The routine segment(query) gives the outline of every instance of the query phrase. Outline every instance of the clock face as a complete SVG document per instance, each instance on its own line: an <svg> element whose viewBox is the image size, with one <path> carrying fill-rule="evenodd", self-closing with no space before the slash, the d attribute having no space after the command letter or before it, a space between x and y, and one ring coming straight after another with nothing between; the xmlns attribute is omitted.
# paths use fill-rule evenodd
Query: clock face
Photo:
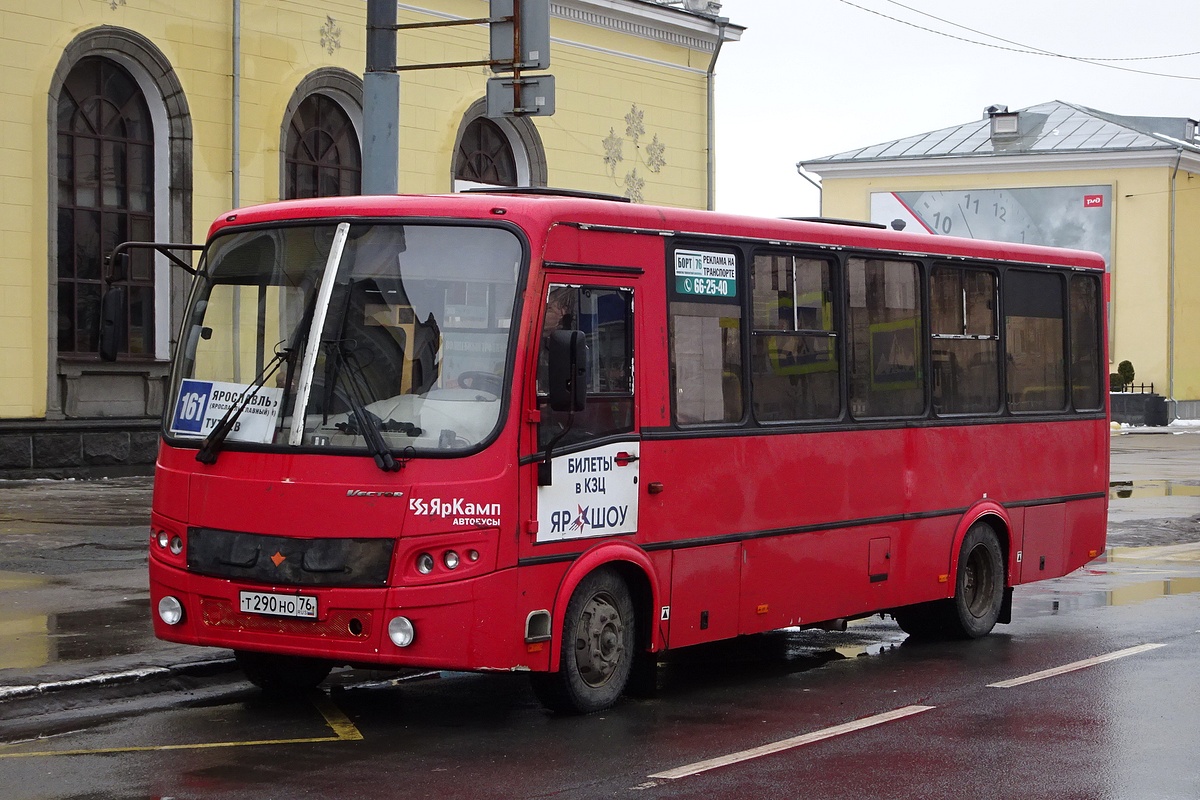
<svg viewBox="0 0 1200 800"><path fill-rule="evenodd" d="M872 218L880 219L876 212L895 212L896 218L886 221L896 227L896 220L904 220L903 229L914 230L923 229L929 233L1019 243L1038 243L1043 240L1036 221L1010 191L1002 189L978 189L965 191L902 192L885 195L881 207L872 209ZM885 201L889 196L895 204Z"/></svg>
<svg viewBox="0 0 1200 800"><path fill-rule="evenodd" d="M1008 242L1053 246L1095 251L1111 261L1112 227L1112 187L1104 185L1025 187L1002 189L959 189L936 191L916 191L874 192L870 194L871 221L906 231Z"/></svg>

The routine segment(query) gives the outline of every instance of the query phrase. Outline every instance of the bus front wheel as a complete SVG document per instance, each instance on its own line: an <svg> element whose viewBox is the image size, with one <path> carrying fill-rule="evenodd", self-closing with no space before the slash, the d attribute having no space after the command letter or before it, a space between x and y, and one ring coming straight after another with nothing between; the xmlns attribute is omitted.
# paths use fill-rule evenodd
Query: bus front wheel
<svg viewBox="0 0 1200 800"><path fill-rule="evenodd" d="M265 692L273 694L297 694L313 689L327 677L332 668L332 663L318 659L250 651L235 651L236 662L248 680Z"/></svg>
<svg viewBox="0 0 1200 800"><path fill-rule="evenodd" d="M568 603L560 643L560 669L554 673L534 673L531 677L534 691L540 701L550 710L562 713L589 714L612 706L624 691L629 680L635 649L635 631L634 608L628 587L615 570L604 568L590 574L579 584Z"/></svg>

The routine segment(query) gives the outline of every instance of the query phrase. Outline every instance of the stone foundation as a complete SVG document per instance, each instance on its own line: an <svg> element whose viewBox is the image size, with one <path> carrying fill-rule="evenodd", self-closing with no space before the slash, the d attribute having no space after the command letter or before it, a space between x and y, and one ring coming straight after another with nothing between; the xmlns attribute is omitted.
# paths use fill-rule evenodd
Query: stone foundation
<svg viewBox="0 0 1200 800"><path fill-rule="evenodd" d="M132 419L74 420L0 420L0 479L57 478L89 478L152 474L157 453L161 420L137 418Z"/></svg>

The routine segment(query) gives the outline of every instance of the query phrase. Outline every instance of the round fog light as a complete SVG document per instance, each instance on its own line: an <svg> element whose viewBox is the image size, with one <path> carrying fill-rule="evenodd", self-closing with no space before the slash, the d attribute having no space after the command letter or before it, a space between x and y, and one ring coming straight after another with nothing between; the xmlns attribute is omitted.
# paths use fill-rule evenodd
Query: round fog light
<svg viewBox="0 0 1200 800"><path fill-rule="evenodd" d="M444 552L443 558L445 566L449 569L452 570L456 569L460 562L460 556L453 550Z"/></svg>
<svg viewBox="0 0 1200 800"><path fill-rule="evenodd" d="M407 617L399 616L392 619L388 625L388 635L392 642L398 647L406 647L412 644L415 637L415 631L412 623Z"/></svg>
<svg viewBox="0 0 1200 800"><path fill-rule="evenodd" d="M165 596L158 602L158 613L161 620L168 625L175 625L181 623L183 616L183 608L179 600L172 596Z"/></svg>
<svg viewBox="0 0 1200 800"><path fill-rule="evenodd" d="M434 569L434 558L428 553L421 553L416 560L416 566L418 571L423 574L428 574Z"/></svg>

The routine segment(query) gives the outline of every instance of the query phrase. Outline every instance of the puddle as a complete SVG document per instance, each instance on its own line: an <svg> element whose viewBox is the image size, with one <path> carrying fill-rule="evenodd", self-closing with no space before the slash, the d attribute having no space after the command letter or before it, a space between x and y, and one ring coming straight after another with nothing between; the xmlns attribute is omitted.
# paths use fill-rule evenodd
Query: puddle
<svg viewBox="0 0 1200 800"><path fill-rule="evenodd" d="M1107 592L1108 598L1107 606L1129 605L1162 597L1179 595L1192 594L1200 592L1200 577L1173 577L1160 580L1143 582L1120 587Z"/></svg>
<svg viewBox="0 0 1200 800"><path fill-rule="evenodd" d="M1133 582L1104 589L1089 589L1079 585L1037 586L1021 587L1015 601L1014 618L1024 615L1056 615L1111 606L1127 606L1165 597L1195 594L1200 593L1200 576L1171 576L1157 579ZM1112 577L1119 573L1098 573Z"/></svg>
<svg viewBox="0 0 1200 800"><path fill-rule="evenodd" d="M39 576L26 573L4 571L0 571L0 591L14 591L39 588L49 583L49 579Z"/></svg>
<svg viewBox="0 0 1200 800"><path fill-rule="evenodd" d="M1174 496L1200 497L1200 483L1164 480L1153 480L1149 481L1118 481L1110 483L1109 500L1122 499L1158 498Z"/></svg>
<svg viewBox="0 0 1200 800"><path fill-rule="evenodd" d="M835 652L847 659L863 656L873 656L882 654L900 646L908 636L902 636L895 640L883 641L865 645L846 646L834 648Z"/></svg>
<svg viewBox="0 0 1200 800"><path fill-rule="evenodd" d="M0 669L32 669L50 664L113 656L130 655L144 650L155 641L147 599L129 600L110 608L58 613L18 612L0 612Z"/></svg>

